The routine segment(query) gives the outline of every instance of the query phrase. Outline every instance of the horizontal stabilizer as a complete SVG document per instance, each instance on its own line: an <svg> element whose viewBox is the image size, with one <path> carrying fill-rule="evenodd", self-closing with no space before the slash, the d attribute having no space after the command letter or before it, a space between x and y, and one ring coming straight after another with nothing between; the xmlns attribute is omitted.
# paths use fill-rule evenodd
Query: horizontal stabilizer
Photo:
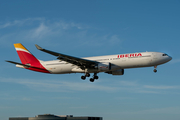
<svg viewBox="0 0 180 120"><path fill-rule="evenodd" d="M32 67L29 65L27 65L20 63L12 61L5 61L7 62L18 65L20 65L27 68Z"/></svg>
<svg viewBox="0 0 180 120"><path fill-rule="evenodd" d="M20 65L26 68L33 68L37 69L44 70L44 69L36 67L26 64L24 64L12 61L5 61L7 62L18 65Z"/></svg>

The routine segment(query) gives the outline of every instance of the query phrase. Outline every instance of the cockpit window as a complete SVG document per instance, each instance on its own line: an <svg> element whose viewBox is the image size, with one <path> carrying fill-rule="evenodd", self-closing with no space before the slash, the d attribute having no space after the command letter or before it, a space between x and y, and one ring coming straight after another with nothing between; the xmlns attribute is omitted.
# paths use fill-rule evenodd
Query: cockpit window
<svg viewBox="0 0 180 120"><path fill-rule="evenodd" d="M169 56L166 54L162 54L162 56Z"/></svg>

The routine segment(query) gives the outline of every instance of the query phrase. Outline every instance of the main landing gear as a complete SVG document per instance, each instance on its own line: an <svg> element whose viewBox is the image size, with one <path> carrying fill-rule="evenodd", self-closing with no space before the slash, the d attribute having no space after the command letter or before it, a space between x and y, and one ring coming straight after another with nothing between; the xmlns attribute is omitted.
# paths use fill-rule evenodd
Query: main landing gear
<svg viewBox="0 0 180 120"><path fill-rule="evenodd" d="M85 73L85 76L81 76L81 79L84 80L87 78L85 77L90 77L90 74L89 73Z"/></svg>
<svg viewBox="0 0 180 120"><path fill-rule="evenodd" d="M94 82L94 80L100 78L97 76L97 72L96 74L95 72L92 78L90 78L90 82ZM89 73L85 73L85 76L81 76L81 79L84 80L87 78L85 77L90 77L90 74Z"/></svg>
<svg viewBox="0 0 180 120"><path fill-rule="evenodd" d="M154 70L153 70L156 74L157 70L156 68L158 67L156 66L154 66Z"/></svg>

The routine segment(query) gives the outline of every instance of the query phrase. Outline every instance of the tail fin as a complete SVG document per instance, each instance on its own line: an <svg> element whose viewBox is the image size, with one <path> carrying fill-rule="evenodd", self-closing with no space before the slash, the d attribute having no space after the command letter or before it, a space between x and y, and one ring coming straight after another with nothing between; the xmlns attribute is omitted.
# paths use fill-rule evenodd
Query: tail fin
<svg viewBox="0 0 180 120"><path fill-rule="evenodd" d="M14 46L17 52L22 63L23 64L30 64L34 66L38 65L36 64L39 63L39 60L34 56L20 43L16 43L15 45L14 43Z"/></svg>
<svg viewBox="0 0 180 120"><path fill-rule="evenodd" d="M25 68L31 70L40 72L49 73L51 73L47 70L46 69L35 56L33 56L21 43L17 43L15 44L14 45L14 46L17 52L22 63L21 65L21 63L17 63L12 61L6 61L14 64L20 65Z"/></svg>

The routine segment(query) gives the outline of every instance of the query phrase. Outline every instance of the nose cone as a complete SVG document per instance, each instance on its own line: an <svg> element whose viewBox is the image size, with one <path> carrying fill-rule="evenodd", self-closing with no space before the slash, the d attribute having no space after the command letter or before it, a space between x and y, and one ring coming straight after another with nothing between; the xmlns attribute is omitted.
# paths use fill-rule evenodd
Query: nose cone
<svg viewBox="0 0 180 120"><path fill-rule="evenodd" d="M167 62L168 62L173 59L172 58L171 56L167 56L165 60Z"/></svg>
<svg viewBox="0 0 180 120"><path fill-rule="evenodd" d="M166 56L164 59L164 63L166 63L172 60L172 57L170 56Z"/></svg>
<svg viewBox="0 0 180 120"><path fill-rule="evenodd" d="M168 56L169 61L172 60L172 57L170 56Z"/></svg>

